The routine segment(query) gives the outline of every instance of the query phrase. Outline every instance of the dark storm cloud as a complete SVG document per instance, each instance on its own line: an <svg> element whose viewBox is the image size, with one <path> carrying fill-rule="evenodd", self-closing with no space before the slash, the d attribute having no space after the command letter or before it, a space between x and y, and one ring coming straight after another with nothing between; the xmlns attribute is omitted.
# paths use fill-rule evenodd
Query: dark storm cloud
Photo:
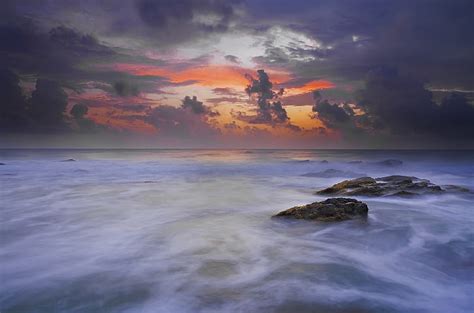
<svg viewBox="0 0 474 313"><path fill-rule="evenodd" d="M214 111L213 111L206 106L204 106L203 102L199 101L198 101L196 96L191 97L187 96L185 96L185 97L182 101L182 108L186 110L186 109L190 109L193 113L198 114L202 114L210 116L218 116L219 114L218 112Z"/></svg>
<svg viewBox="0 0 474 313"><path fill-rule="evenodd" d="M440 105L434 102L432 93L420 82L412 77L400 75L398 71L391 68L382 67L372 71L367 75L364 88L358 91L357 101L353 107L345 103L331 103L323 98L317 90L314 94L315 103L313 109L319 119L329 128L341 131L345 136L357 132L361 134L381 134L406 138L407 142L415 140L427 143L431 142L469 144L474 143L474 107L462 93L453 93L445 96ZM361 113L355 114L356 109Z"/></svg>
<svg viewBox="0 0 474 313"><path fill-rule="evenodd" d="M29 98L24 96L19 85L19 77L13 72L5 69L0 71L0 98L1 107L0 128L5 132L42 131L47 132L67 129L64 113L67 105L67 101L68 97L61 87L57 82L45 79L37 79L35 89Z"/></svg>
<svg viewBox="0 0 474 313"><path fill-rule="evenodd" d="M474 69L474 37L471 32L474 27L474 2L469 0L446 0L392 1L364 0L358 1L336 1L324 0L319 2L309 1L292 1L291 5L285 1L254 1L247 3L253 15L251 22L269 26L280 25L306 34L320 41L325 48L330 45L331 49L296 49L283 52L279 45L270 44L266 55L258 59L261 63L279 63L295 71L302 77L327 78L334 80L360 80L367 71L380 64L396 67L418 79L435 85L470 89L474 88L474 77L472 73ZM299 61L294 57L300 57L305 55L315 57L314 61Z"/></svg>
<svg viewBox="0 0 474 313"><path fill-rule="evenodd" d="M197 97L195 96L191 97L187 96L182 100L182 106L184 109L189 108L195 113L198 114L202 114L206 112L206 108L204 107L203 102L197 100Z"/></svg>
<svg viewBox="0 0 474 313"><path fill-rule="evenodd" d="M363 125L360 123L368 117L365 115L356 115L352 108L346 103L331 103L326 99L324 99L319 91L314 91L313 94L314 104L312 110L316 114L317 118L323 122L326 127L341 132L344 138L351 141L358 140L358 141L366 139L369 131L370 127Z"/></svg>
<svg viewBox="0 0 474 313"><path fill-rule="evenodd" d="M8 69L0 69L0 128L3 130L17 130L23 128L27 123L27 113L28 105L26 97L23 95L21 87L19 85L19 79L17 75Z"/></svg>
<svg viewBox="0 0 474 313"><path fill-rule="evenodd" d="M277 91L272 90L273 85L267 73L263 70L257 70L257 79L247 73L246 78L250 81L245 90L249 97L255 95L257 98L257 107L255 116L238 113L237 118L252 124L266 124L274 126L280 125L296 131L301 129L295 125L291 124L287 113L279 99L284 94L284 89L282 88Z"/></svg>
<svg viewBox="0 0 474 313"><path fill-rule="evenodd" d="M66 110L68 103L68 97L63 88L57 81L41 78L36 81L35 88L29 97L24 95L19 85L19 78L12 70L2 69L0 73L0 132L9 134L16 133L37 133L69 132L75 129L80 130L86 129L91 130L97 128L94 122L86 118L88 107L83 104L77 104L73 106L69 113L73 116L73 121L66 115Z"/></svg>
<svg viewBox="0 0 474 313"><path fill-rule="evenodd" d="M232 5L239 1L199 0L182 0L178 1L170 0L137 0L137 8L140 16L145 23L150 26L160 28L170 26L177 24L184 24L188 23L195 27L202 28L208 31L221 30L225 30L231 18L234 14L234 9ZM215 18L212 24L207 23L205 19L200 20L196 18L202 15L204 18L210 16Z"/></svg>
<svg viewBox="0 0 474 313"><path fill-rule="evenodd" d="M109 0L55 1L19 0L14 1L6 0L2 5L4 9L9 11L4 15L33 16L39 19L53 20L57 23L70 25L72 23L86 31L117 38L127 38L134 43L140 42L144 46L153 46L161 49L182 43L203 39L214 34L222 34L232 27L232 23L238 20L238 9L242 7L243 0L125 0L121 1Z"/></svg>
<svg viewBox="0 0 474 313"><path fill-rule="evenodd" d="M281 102L276 99L283 94L283 88L277 92L273 91L273 85L269 78L268 74L263 70L258 70L257 73L258 77L256 79L250 75L246 75L250 83L245 90L249 96L256 95L258 108L257 111L257 116L250 122L257 123L266 123L270 124L275 123L282 123L289 120L285 109L282 107Z"/></svg>
<svg viewBox="0 0 474 313"><path fill-rule="evenodd" d="M25 73L58 78L65 80L74 80L78 76L86 74L77 68L78 65L87 60L91 61L113 56L114 52L110 49L102 45L90 35L85 35L81 34L75 30L61 26L53 28L48 32L41 31L41 27L30 20L21 19L17 22L9 24L0 24L0 50L3 56L0 61L4 64L4 67L11 67Z"/></svg>
<svg viewBox="0 0 474 313"><path fill-rule="evenodd" d="M88 106L82 103L78 103L73 106L69 112L73 118L70 127L74 130L80 132L86 133L108 130L106 126L96 124L95 122L85 117L87 116L88 110Z"/></svg>
<svg viewBox="0 0 474 313"><path fill-rule="evenodd" d="M139 95L139 91L137 86L131 84L125 81L118 81L113 84L114 92L115 90L116 94L122 97L137 96Z"/></svg>
<svg viewBox="0 0 474 313"><path fill-rule="evenodd" d="M57 26L59 27L52 28L49 33L51 41L57 44L63 48L70 51L73 54L84 54L89 55L93 54L98 55L110 55L115 54L113 50L99 43L96 38L89 34L83 34L73 29L63 26Z"/></svg>
<svg viewBox="0 0 474 313"><path fill-rule="evenodd" d="M159 49L182 43L207 38L209 34L224 34L229 30L238 30L261 35L274 25L302 33L322 43L317 48L290 44L284 47L271 39L263 39L267 52L261 56L256 55L254 59L261 63L288 67L298 76L308 79L325 78L334 81L359 81L368 70L379 64L394 66L425 82L430 82L436 87L474 89L474 79L472 73L474 69L474 39L471 32L474 27L474 2L469 0L455 0L381 1L377 0L343 1L322 0L318 1L297 0L289 2L285 0L228 1L212 0L140 0L118 1L103 0L91 1L51 1L46 5L40 1L26 0L1 2L6 16L25 15L58 20L68 24L71 19L78 27L103 35ZM82 40L89 42L85 37L72 36ZM233 61L232 55L228 55L228 60Z"/></svg>
<svg viewBox="0 0 474 313"><path fill-rule="evenodd" d="M328 127L332 128L336 128L349 122L354 114L352 110L342 107L337 104L330 104L328 100L322 100L322 97L318 90L313 93L313 96L315 103L313 107L313 112L317 112L319 119L323 121Z"/></svg>
<svg viewBox="0 0 474 313"><path fill-rule="evenodd" d="M359 92L358 104L368 115L373 117L384 127L396 134L418 134L429 135L433 137L449 138L459 141L474 141L474 106L468 102L464 95L454 93L445 97L439 105L434 102L432 93L423 86L420 82L413 78L400 75L396 70L383 68L373 71L368 75L365 88Z"/></svg>
<svg viewBox="0 0 474 313"><path fill-rule="evenodd" d="M58 82L45 79L38 79L36 83L36 87L32 94L30 111L33 121L39 125L45 127L53 127L56 125L60 126L64 123L63 115L67 106L68 97Z"/></svg>
<svg viewBox="0 0 474 313"><path fill-rule="evenodd" d="M71 108L70 113L75 119L83 119L84 117L88 112L88 106L84 104L76 104Z"/></svg>
<svg viewBox="0 0 474 313"><path fill-rule="evenodd" d="M179 85L159 76L139 76L99 67L116 62L161 65L168 63L155 57L163 49L192 45L207 40L211 45L228 32L233 34L256 35L266 52L253 58L257 63L287 70L293 77L284 87L299 86L314 79L328 79L338 87L362 82L368 71L381 65L399 69L399 72L384 70L373 71L365 81L365 87L356 95L344 96L354 107L328 96L330 91L323 91L326 98L315 101L314 112L328 128L338 129L347 134L357 132L386 133L396 136L405 136L407 142L421 137L434 141L439 137L452 143L472 141L473 109L471 103L459 93L444 97L449 90L474 90L474 35L474 2L469 0L419 0L415 1L343 0L295 1L277 0L234 1L206 0L132 0L124 1L102 0L67 1L7 0L0 3L0 68L9 69L0 71L1 130L63 129L68 121L65 117L64 90L80 92L91 86L119 96L136 96L139 92L158 92L163 85ZM293 128L283 104L306 104L309 96L284 99L273 89L270 79L259 73L257 78L252 78L247 93L258 98L255 114L240 114L238 118L246 122ZM190 98L186 106L173 109L161 109L152 120L165 124L156 116L172 116L177 124L189 117L202 122L212 116L212 111ZM220 97L208 99L209 103L238 102L243 94L220 88L213 91ZM170 66L177 71L211 62L213 55L205 55ZM36 84L33 96L19 87L20 76L22 83ZM237 52L226 51L224 58L231 63L239 62ZM429 88L444 91L435 102ZM281 36L269 35L272 26L283 30ZM156 53L153 60L139 55L144 51ZM287 39L296 33L307 37L314 45L298 37ZM78 120L85 120L86 113L82 115L70 112ZM197 82L189 80L178 84L183 86ZM152 112L147 105L140 113ZM112 42L121 48L112 47ZM178 118L180 112L185 118Z"/></svg>
<svg viewBox="0 0 474 313"><path fill-rule="evenodd" d="M132 2L132 8L135 12L128 11L128 16L118 16L112 17L111 30L114 33L125 33L129 35L142 40L147 45L154 45L160 48L165 48L178 45L182 43L200 40L216 34L221 34L227 31L230 27L231 22L236 19L236 9L242 1L238 0L183 0L179 1L167 0L137 0ZM137 19L131 18L136 15Z"/></svg>
<svg viewBox="0 0 474 313"><path fill-rule="evenodd" d="M92 83L98 88L109 92L113 91L109 84L114 81L127 81L129 85L139 85L148 90L167 83L165 79L158 77L137 77L129 74L97 68L92 64L103 64L124 56L118 54L101 43L91 35L83 34L73 29L62 26L54 27L49 30L45 30L31 20L27 19L18 19L20 20L6 24L0 22L0 67L13 69L22 76L29 79L36 78L44 78L57 81L61 81L62 85L75 91L80 92ZM133 89L127 87L117 91L121 95L133 93Z"/></svg>
<svg viewBox="0 0 474 313"><path fill-rule="evenodd" d="M63 26L48 28L30 19L20 18L9 23L0 23L0 52L2 56L0 60L0 67L13 69L22 75L46 78L54 80L61 81L64 86L79 92L91 84L95 84L97 88L123 96L132 96L137 94L139 90L157 92L158 87L173 84L165 78L157 76L138 76L101 67L112 62L129 62L133 59L140 62L146 63L151 61L145 58L132 56L116 51L102 43L93 35L82 33L75 29ZM161 61L153 61L156 64L161 64Z"/></svg>

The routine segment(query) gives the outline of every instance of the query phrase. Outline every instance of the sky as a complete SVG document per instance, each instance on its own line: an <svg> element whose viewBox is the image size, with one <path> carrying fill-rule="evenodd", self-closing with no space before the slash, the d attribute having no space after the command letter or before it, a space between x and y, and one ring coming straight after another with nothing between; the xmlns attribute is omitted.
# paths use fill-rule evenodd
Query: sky
<svg viewBox="0 0 474 313"><path fill-rule="evenodd" d="M472 149L474 145L474 1L468 0L313 0L122 0L3 0L0 4L0 147L65 148L434 148Z"/></svg>

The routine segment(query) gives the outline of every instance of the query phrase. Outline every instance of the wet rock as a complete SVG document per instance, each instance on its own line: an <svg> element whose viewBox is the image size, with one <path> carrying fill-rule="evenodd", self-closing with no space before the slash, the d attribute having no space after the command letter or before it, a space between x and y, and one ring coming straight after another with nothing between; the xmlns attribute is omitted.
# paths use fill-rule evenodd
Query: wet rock
<svg viewBox="0 0 474 313"><path fill-rule="evenodd" d="M331 198L324 201L316 202L302 206L297 206L281 212L280 212L272 217L285 217L299 219L322 221L339 221L362 217L366 216L368 212L368 208L366 204L355 199L347 198Z"/></svg>
<svg viewBox="0 0 474 313"><path fill-rule="evenodd" d="M385 160L373 163L373 164L381 166L393 167L400 166L403 164L403 161L395 159L389 159Z"/></svg>
<svg viewBox="0 0 474 313"><path fill-rule="evenodd" d="M59 162L75 162L76 160L71 158L69 159L62 160Z"/></svg>
<svg viewBox="0 0 474 313"><path fill-rule="evenodd" d="M346 177L350 177L348 178L356 177L360 177L365 175L366 174L357 173L349 171L345 171L334 169L327 169L327 170L319 172L309 173L304 174L301 176L308 177L316 177L325 178Z"/></svg>
<svg viewBox="0 0 474 313"><path fill-rule="evenodd" d="M467 188L461 186L453 185L443 185L441 188L446 191L453 192L467 193L471 191Z"/></svg>
<svg viewBox="0 0 474 313"><path fill-rule="evenodd" d="M363 177L351 180L346 180L330 187L316 192L316 194L323 195L359 196L389 196L410 197L425 194L434 194L443 193L449 191L459 192L462 190L469 191L462 187L456 186L452 186L443 189L442 187L432 183L428 180L411 176L394 175L379 178Z"/></svg>

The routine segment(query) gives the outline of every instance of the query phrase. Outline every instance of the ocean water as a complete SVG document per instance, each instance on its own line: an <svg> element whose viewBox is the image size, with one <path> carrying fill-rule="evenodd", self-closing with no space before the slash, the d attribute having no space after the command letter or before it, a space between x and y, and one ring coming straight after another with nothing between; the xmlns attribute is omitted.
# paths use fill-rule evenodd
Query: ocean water
<svg viewBox="0 0 474 313"><path fill-rule="evenodd" d="M437 184L455 184L474 189L474 151L366 151L344 150L0 150L0 198L0 275L0 309L1 313L32 312L289 312L428 312L474 312L474 197L470 194L448 194L410 199L357 197L369 205L368 219L332 223L271 219L272 215L289 207L326 199L312 194L316 191L346 178L323 178L301 176L308 173L332 169L355 172L375 177L396 174L409 175L428 179ZM375 163L386 159L403 160L402 166L383 166ZM76 162L60 162L73 157Z"/></svg>

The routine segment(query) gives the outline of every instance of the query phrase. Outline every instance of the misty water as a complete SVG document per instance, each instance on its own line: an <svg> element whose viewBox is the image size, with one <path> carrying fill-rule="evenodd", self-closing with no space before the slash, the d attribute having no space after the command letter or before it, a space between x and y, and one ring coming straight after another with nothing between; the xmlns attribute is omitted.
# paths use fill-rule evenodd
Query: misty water
<svg viewBox="0 0 474 313"><path fill-rule="evenodd" d="M468 194L448 194L415 198L357 198L369 204L368 219L329 223L276 219L272 215L287 208L325 199L312 193L347 178L322 178L301 176L308 173L334 169L364 174L374 177L397 174L426 178L437 184L456 184L474 189L474 153L470 151L371 151L266 150L1 150L0 155L1 211L0 312L354 312L472 312L474 307L474 197ZM386 159L403 160L402 166L383 166L375 163ZM77 161L60 162L71 158Z"/></svg>

